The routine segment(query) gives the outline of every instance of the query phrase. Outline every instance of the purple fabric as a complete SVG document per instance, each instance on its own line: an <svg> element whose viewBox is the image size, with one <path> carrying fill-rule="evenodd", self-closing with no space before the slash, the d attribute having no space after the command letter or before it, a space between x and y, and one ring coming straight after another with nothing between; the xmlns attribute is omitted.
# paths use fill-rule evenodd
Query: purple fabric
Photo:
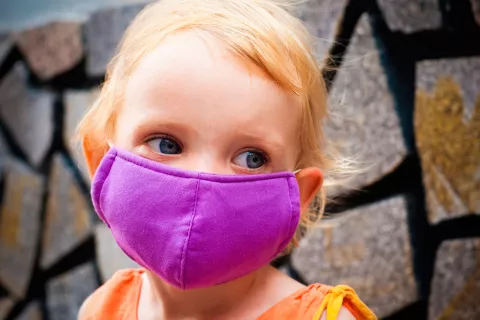
<svg viewBox="0 0 480 320"><path fill-rule="evenodd" d="M300 212L298 186L294 174L289 172L255 175L220 175L181 170L158 163L112 147L104 157L93 179L91 192L94 206L101 219L107 224L119 246L130 258L159 276L172 285L184 289L205 287L227 282L250 273L267 264L283 250L292 238L298 225Z"/></svg>

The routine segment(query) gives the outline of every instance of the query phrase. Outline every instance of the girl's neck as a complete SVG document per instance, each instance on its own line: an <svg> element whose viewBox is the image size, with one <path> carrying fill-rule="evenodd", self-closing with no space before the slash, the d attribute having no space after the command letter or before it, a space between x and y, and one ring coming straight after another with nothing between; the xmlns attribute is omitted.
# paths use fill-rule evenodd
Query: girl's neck
<svg viewBox="0 0 480 320"><path fill-rule="evenodd" d="M255 296L256 289L265 281L265 277L270 267L268 266L246 276L227 283L207 288L187 290L181 290L168 284L152 273L148 271L143 279L143 284L139 315L142 313L142 305L148 310L150 315L155 314L154 319L198 319L231 318L231 314L238 314L236 310L245 310L246 305L250 304L250 300ZM142 320L143 316L138 318Z"/></svg>

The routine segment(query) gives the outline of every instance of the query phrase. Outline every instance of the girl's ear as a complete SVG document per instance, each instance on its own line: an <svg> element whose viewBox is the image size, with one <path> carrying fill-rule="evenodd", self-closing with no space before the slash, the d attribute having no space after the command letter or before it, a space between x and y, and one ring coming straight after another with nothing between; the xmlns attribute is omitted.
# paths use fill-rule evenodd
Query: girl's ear
<svg viewBox="0 0 480 320"><path fill-rule="evenodd" d="M323 175L320 169L313 167L303 169L296 174L296 177L298 184L300 192L300 207L302 213L306 211L317 193L319 192L322 186L323 182Z"/></svg>
<svg viewBox="0 0 480 320"><path fill-rule="evenodd" d="M82 148L85 159L90 177L92 178L96 171L102 159L107 152L109 148L108 144L104 143L103 144L99 144L93 141L89 136L85 136L82 140Z"/></svg>

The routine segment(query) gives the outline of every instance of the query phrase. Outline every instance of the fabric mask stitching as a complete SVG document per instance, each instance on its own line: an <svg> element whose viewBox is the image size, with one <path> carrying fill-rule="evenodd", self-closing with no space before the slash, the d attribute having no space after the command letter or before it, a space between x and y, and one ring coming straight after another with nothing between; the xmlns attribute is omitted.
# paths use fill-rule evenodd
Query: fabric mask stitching
<svg viewBox="0 0 480 320"><path fill-rule="evenodd" d="M117 156L116 152L111 158L112 158L107 172L106 171L105 177L103 180L98 197L98 203L101 214L102 219L109 228L110 228L110 224L108 222L103 209L102 206L103 201L102 200L103 193L105 184L110 175L111 170L117 157Z"/></svg>
<svg viewBox="0 0 480 320"><path fill-rule="evenodd" d="M290 217L287 231L289 235L290 234L290 230L292 222L293 214L293 210L291 192L290 187L291 189L290 179L287 178L286 180L287 182L287 186L289 195L290 213ZM286 246L288 243L287 244L283 244L282 242L282 247ZM280 249L283 250L283 249L284 248ZM290 241L289 239L288 241Z"/></svg>
<svg viewBox="0 0 480 320"><path fill-rule="evenodd" d="M197 182L195 194L194 210L191 218L187 234L187 236L185 239L183 246L181 262L180 275L181 282L180 284L182 289L185 289L185 272L184 270L186 261L186 257L187 249L191 234L191 232L193 225L194 219L196 215L198 198L198 195L200 180L201 179L197 178Z"/></svg>
<svg viewBox="0 0 480 320"><path fill-rule="evenodd" d="M200 179L205 181L214 182L219 182L214 179L221 179L226 176L220 176L212 174L197 172L195 177L184 176L183 174L179 173L159 171L155 168L148 167L149 163L142 163L142 160L132 159L128 158L122 154L116 153L116 157L121 160L141 167L154 172L177 177L195 179L193 178ZM243 183L255 181L260 181L277 179L288 178L290 177L291 172L278 172L276 173L267 174L249 175L229 175L228 178L232 177L232 180L226 180L220 182L222 183ZM243 180L236 180L241 176ZM145 162L149 159L143 159ZM174 169L173 167L168 169ZM287 177L284 175L288 175Z"/></svg>

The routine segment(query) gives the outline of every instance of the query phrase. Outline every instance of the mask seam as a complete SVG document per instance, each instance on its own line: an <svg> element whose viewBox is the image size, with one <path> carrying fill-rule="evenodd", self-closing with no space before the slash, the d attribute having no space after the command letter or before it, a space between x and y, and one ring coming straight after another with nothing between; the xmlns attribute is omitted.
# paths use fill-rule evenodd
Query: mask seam
<svg viewBox="0 0 480 320"><path fill-rule="evenodd" d="M102 199L104 188L104 186L109 176L114 163L117 157L117 153L115 153L112 158L111 163L108 169L108 171L105 175L105 179L103 179L98 198L98 202L99 208L101 212L102 219L106 225L110 228L110 226L105 216L104 209L103 211Z"/></svg>
<svg viewBox="0 0 480 320"><path fill-rule="evenodd" d="M116 154L116 157L128 163L134 164L143 168L154 172L182 178L199 179L203 181L213 182L220 182L215 180L216 176L214 175L209 178L208 173L201 173L203 172L195 173L196 177L190 176L184 176L183 174L179 174L171 172L167 172L159 171L154 168L149 167L139 161L134 159L130 159L120 154ZM258 175L231 175L232 180L222 181L219 183L240 183L258 181L272 180L276 179L289 178L291 177L282 176L283 174L287 175L291 172L281 172L277 173L271 173L280 175L273 177L265 176L266 174L259 174L263 176L258 178ZM244 180L246 176L248 177L246 181L237 180L235 179L241 176Z"/></svg>
<svg viewBox="0 0 480 320"><path fill-rule="evenodd" d="M199 177L197 177L197 183L196 187L195 196L194 208L191 219L190 220L187 236L185 239L183 246L181 262L180 275L181 282L180 284L182 289L185 289L185 272L186 254L191 234L191 231L193 227L194 219L196 215L198 199L198 193L200 181Z"/></svg>
<svg viewBox="0 0 480 320"><path fill-rule="evenodd" d="M289 233L286 235L289 235L291 231L290 232L293 216L293 209L292 202L291 189L290 191L291 185L290 180L291 179L287 178L287 185L289 197L290 213L290 217L287 232ZM287 243L283 244L282 247L285 247L291 239L289 239ZM283 250L284 250L284 248L280 249Z"/></svg>

